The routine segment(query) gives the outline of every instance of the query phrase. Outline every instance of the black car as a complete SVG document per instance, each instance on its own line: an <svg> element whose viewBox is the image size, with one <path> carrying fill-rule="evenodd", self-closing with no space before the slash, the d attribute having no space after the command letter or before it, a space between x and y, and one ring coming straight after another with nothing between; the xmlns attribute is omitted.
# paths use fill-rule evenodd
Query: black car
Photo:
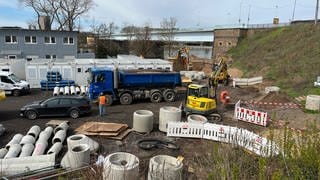
<svg viewBox="0 0 320 180"><path fill-rule="evenodd" d="M41 101L36 101L30 104L28 104L24 106L20 109L20 116L23 116L29 119L35 119L40 116L69 116L73 118L77 118L81 115L86 114L91 112L91 107L90 102L86 97L78 96L55 96L48 99Z"/></svg>

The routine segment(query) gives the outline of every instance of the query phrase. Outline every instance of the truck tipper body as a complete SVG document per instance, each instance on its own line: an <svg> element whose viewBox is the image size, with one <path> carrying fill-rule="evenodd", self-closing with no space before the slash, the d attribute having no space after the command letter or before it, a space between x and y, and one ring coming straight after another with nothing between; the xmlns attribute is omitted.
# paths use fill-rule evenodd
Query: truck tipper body
<svg viewBox="0 0 320 180"><path fill-rule="evenodd" d="M103 68L93 68L90 72L91 74L89 90L89 96L91 100L97 99L102 92L107 98L107 104L111 105L114 101L119 100L121 104L131 104L133 100L138 99L146 99L150 98L151 102L159 102L163 99L168 102L174 101L177 93L176 87L181 86L181 80L180 73L176 72L145 70L122 70Z"/></svg>

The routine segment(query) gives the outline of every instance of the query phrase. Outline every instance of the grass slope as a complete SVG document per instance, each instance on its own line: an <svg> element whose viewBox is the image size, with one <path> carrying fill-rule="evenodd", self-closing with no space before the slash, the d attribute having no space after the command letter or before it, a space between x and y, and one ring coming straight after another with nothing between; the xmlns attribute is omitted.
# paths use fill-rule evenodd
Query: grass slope
<svg viewBox="0 0 320 180"><path fill-rule="evenodd" d="M255 33L255 34L241 41L238 46L232 49L228 52L232 57L235 62L231 65L244 71L244 76L248 77L252 76L261 75L266 79L272 81L289 95L294 96L312 94L320 94L320 88L314 88L313 83L320 74L320 27L312 24L301 24L288 27L283 27Z"/></svg>

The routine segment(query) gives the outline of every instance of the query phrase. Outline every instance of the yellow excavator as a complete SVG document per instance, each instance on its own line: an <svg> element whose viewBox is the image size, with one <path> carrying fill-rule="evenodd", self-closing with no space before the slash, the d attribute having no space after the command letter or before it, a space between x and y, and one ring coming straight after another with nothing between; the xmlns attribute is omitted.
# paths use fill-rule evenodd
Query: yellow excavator
<svg viewBox="0 0 320 180"><path fill-rule="evenodd" d="M192 84L188 85L187 89L186 100L184 110L187 116L191 114L198 114L206 116L209 120L216 121L221 121L221 116L216 113L217 103L216 90L219 83L223 83L227 86L229 77L227 70L226 58L222 57L219 62L213 66L213 70L208 80L208 85ZM220 101L223 103L227 103L229 98L227 91L223 91L220 95Z"/></svg>
<svg viewBox="0 0 320 180"><path fill-rule="evenodd" d="M187 71L192 70L192 64L190 60L189 54L189 50L191 50L187 47L183 47L179 49L175 57L169 57L168 60L172 62L173 62L173 70L176 71Z"/></svg>

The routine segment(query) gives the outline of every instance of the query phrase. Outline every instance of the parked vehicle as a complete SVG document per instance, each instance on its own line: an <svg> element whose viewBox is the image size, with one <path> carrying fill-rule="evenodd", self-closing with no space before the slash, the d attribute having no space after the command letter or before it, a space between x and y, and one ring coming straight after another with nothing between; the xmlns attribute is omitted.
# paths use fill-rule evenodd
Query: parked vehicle
<svg viewBox="0 0 320 180"><path fill-rule="evenodd" d="M91 107L90 102L86 97L80 96L56 96L48 99L46 99L42 101L36 101L31 103L24 106L20 109L20 115L29 119L36 119L37 117L44 116L69 116L75 119L82 115L86 114L91 112Z"/></svg>
<svg viewBox="0 0 320 180"><path fill-rule="evenodd" d="M172 102L175 101L177 91L176 88L177 86L181 86L181 80L180 73L176 72L163 71L147 70L115 70L104 68L94 68L90 70L91 75L91 79L89 89L89 97L93 100L97 98L101 92L106 96L107 101L107 105L111 105L115 100L120 100L120 104L131 104L133 100L138 99L145 99L150 98L151 102L159 103L163 99L168 102Z"/></svg>
<svg viewBox="0 0 320 180"><path fill-rule="evenodd" d="M5 92L5 94L11 94L14 96L18 96L22 94L30 93L30 86L28 82L20 79L17 77L11 72L4 71L0 71L0 90L4 90Z"/></svg>

